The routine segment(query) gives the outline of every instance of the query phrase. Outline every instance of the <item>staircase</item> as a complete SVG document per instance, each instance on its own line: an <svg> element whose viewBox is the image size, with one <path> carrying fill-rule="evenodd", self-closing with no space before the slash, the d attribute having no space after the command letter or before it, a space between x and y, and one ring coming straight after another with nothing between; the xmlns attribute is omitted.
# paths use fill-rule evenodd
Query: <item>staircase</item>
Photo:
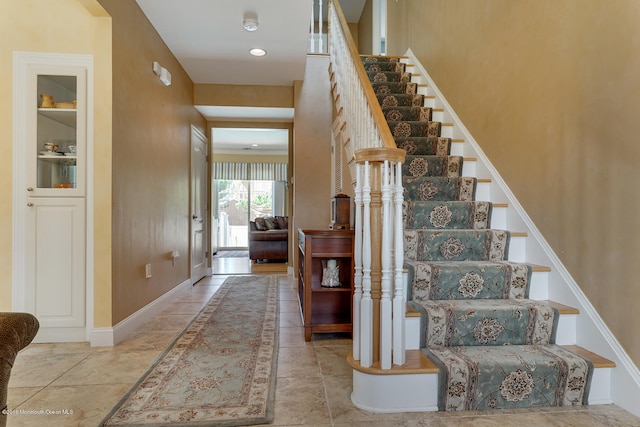
<svg viewBox="0 0 640 427"><path fill-rule="evenodd" d="M354 369L354 403L360 408L375 412L435 410L449 411L524 408L589 404L610 402L610 376L615 364L575 345L577 309L546 300L548 267L523 263L527 234L506 230L507 205L488 202L486 186L491 182L475 179L475 160L452 154L463 141L452 138L453 124L443 122L444 110L436 108L425 87L414 82L411 67L402 58L361 57L367 73L397 146L407 152L402 169L405 267L408 272L406 334L407 361L388 370L358 370L358 361L350 360Z"/></svg>

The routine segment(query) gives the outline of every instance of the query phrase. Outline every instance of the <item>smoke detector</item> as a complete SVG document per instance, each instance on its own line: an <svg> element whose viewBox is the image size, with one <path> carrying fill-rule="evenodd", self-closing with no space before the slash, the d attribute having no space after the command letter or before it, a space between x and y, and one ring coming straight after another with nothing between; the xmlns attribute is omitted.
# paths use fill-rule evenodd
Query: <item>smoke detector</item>
<svg viewBox="0 0 640 427"><path fill-rule="evenodd" d="M246 31L253 32L257 30L258 28L258 23L257 16L254 14L245 14L243 22L243 27Z"/></svg>

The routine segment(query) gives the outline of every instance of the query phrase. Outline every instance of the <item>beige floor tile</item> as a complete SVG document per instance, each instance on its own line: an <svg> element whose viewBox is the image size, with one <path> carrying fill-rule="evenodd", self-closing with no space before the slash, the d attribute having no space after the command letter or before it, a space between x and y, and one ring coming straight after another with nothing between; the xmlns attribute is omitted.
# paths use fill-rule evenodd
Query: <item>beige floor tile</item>
<svg viewBox="0 0 640 427"><path fill-rule="evenodd" d="M154 350L124 353L116 350L109 351L105 350L93 354L84 359L72 370L59 377L52 385L57 386L87 385L110 384L117 384L126 383L133 384L146 372L156 359L161 352Z"/></svg>
<svg viewBox="0 0 640 427"><path fill-rule="evenodd" d="M277 367L277 377L296 378L320 377L320 373L316 356L312 346L307 346L303 347L283 347L279 348Z"/></svg>
<svg viewBox="0 0 640 427"><path fill-rule="evenodd" d="M7 408L16 408L34 396L45 387L13 387L8 395L7 400Z"/></svg>
<svg viewBox="0 0 640 427"><path fill-rule="evenodd" d="M44 355L19 354L12 369L9 383L9 387L43 387L48 385L77 365L92 353L59 353Z"/></svg>
<svg viewBox="0 0 640 427"><path fill-rule="evenodd" d="M330 425L330 421L329 414L325 399L325 395L323 385L320 378L284 378L278 377L276 385L276 394L273 425L322 425L326 423Z"/></svg>
<svg viewBox="0 0 640 427"><path fill-rule="evenodd" d="M313 346L313 343L306 343L304 339L304 330L301 326L299 327L280 327L279 332L279 339L280 347L290 347Z"/></svg>
<svg viewBox="0 0 640 427"><path fill-rule="evenodd" d="M279 325L281 328L286 327L300 327L303 325L300 313L298 312L280 312L279 319Z"/></svg>
<svg viewBox="0 0 640 427"><path fill-rule="evenodd" d="M299 317L300 315L300 308L299 304L297 300L281 300L280 303L279 307L280 313L297 313Z"/></svg>
<svg viewBox="0 0 640 427"><path fill-rule="evenodd" d="M114 347L115 350L124 352L135 351L156 350L159 352L166 348L175 338L177 334L175 331L148 331L138 331ZM104 348L109 350L109 347Z"/></svg>
<svg viewBox="0 0 640 427"><path fill-rule="evenodd" d="M351 351L351 346L339 345L341 346L316 346L315 349L317 359L320 366L320 370L323 376L343 376L348 377L350 383L352 379L353 372L346 360L347 356Z"/></svg>
<svg viewBox="0 0 640 427"><path fill-rule="evenodd" d="M20 406L13 410L27 412L22 414L10 414L8 418L8 427L74 426L96 426L129 389L131 385L127 384L112 384L114 385L90 386L53 387L48 387ZM55 414L56 411L67 411L63 414ZM53 411L47 413L39 414L44 411Z"/></svg>

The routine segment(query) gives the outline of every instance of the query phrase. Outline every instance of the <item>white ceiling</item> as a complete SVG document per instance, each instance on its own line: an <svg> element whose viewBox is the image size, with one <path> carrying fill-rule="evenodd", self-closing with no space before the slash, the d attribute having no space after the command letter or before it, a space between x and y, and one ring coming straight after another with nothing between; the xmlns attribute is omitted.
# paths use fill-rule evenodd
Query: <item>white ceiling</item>
<svg viewBox="0 0 640 427"><path fill-rule="evenodd" d="M135 0L168 47L194 83L253 85L293 85L294 80L302 80L304 75L313 0ZM209 120L280 121L293 121L293 109L208 106L197 106L198 110ZM340 0L347 22L358 22L366 0ZM258 30L254 32L245 31L242 24L245 14L257 14ZM267 51L267 56L253 57L247 52L253 47L261 47ZM214 147L226 142L215 139ZM283 141L286 151L288 138ZM326 10L322 13L326 21ZM250 134L256 137L257 131Z"/></svg>

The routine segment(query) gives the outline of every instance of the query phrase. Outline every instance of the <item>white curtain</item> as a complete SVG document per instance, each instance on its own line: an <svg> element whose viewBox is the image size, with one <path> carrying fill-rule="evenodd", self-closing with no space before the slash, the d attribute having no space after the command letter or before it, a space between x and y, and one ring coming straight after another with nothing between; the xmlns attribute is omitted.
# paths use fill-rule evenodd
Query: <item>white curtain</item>
<svg viewBox="0 0 640 427"><path fill-rule="evenodd" d="M213 180L256 180L279 181L287 181L287 175L288 165L285 163L246 163L224 162L214 162L213 175Z"/></svg>

